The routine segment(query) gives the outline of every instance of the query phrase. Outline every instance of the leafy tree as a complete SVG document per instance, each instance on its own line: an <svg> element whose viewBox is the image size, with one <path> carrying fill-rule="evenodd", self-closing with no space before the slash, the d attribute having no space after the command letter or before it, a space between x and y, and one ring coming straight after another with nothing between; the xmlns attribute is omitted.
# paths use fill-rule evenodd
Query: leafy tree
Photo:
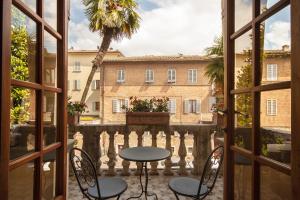
<svg viewBox="0 0 300 200"><path fill-rule="evenodd" d="M97 54L95 58L92 62L92 68L85 86L81 100L81 103L84 103L86 99L88 91L95 73L97 69L101 66L104 57L109 47L112 40L120 40L125 37L127 38L131 38L132 34L136 32L139 27L140 18L137 12L136 13L137 5L136 0L83 0L83 4L87 7L86 8L85 12L89 20L89 27L92 32L98 32L101 37L103 37L101 45Z"/></svg>
<svg viewBox="0 0 300 200"><path fill-rule="evenodd" d="M16 80L27 81L29 80L29 68L28 64L30 48L32 45L33 41L32 37L28 34L27 28L25 24L25 16L19 11L15 8L12 8L12 14L11 37L11 78ZM12 104L11 109L11 122L15 124L22 123L29 120L29 114L28 109L30 105L30 101L27 99L30 97L30 93L28 89L21 88L15 87L11 89L11 100Z"/></svg>
<svg viewBox="0 0 300 200"><path fill-rule="evenodd" d="M214 40L214 42L213 46L206 48L206 55L209 56L214 56L214 57L211 63L207 66L205 74L209 78L209 82L213 85L214 83L222 95L223 94L224 80L224 71L223 42L223 37L221 36Z"/></svg>

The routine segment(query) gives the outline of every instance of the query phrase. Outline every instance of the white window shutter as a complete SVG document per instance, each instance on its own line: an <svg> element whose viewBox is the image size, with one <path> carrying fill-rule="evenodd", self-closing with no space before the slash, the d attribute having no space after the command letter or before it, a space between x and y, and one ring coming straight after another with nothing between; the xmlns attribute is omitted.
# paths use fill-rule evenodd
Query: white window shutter
<svg viewBox="0 0 300 200"><path fill-rule="evenodd" d="M196 112L198 115L201 111L201 102L198 98L198 100L196 100Z"/></svg>
<svg viewBox="0 0 300 200"><path fill-rule="evenodd" d="M128 108L129 108L129 99L125 99L125 107Z"/></svg>
<svg viewBox="0 0 300 200"><path fill-rule="evenodd" d="M189 100L184 100L184 113L186 113L186 114L190 112L190 107Z"/></svg>
<svg viewBox="0 0 300 200"><path fill-rule="evenodd" d="M112 107L113 113L117 113L119 111L118 106L119 108L119 101L117 99L113 99L112 102Z"/></svg>
<svg viewBox="0 0 300 200"><path fill-rule="evenodd" d="M95 111L96 109L96 103L94 102L92 102L92 111Z"/></svg>
<svg viewBox="0 0 300 200"><path fill-rule="evenodd" d="M170 102L170 113L175 114L176 112L176 99L172 99Z"/></svg>
<svg viewBox="0 0 300 200"><path fill-rule="evenodd" d="M209 100L208 107L209 105L208 110L211 111L212 111L213 104L214 106L216 103L216 97L209 97Z"/></svg>
<svg viewBox="0 0 300 200"><path fill-rule="evenodd" d="M80 86L80 80L77 80L77 89L81 90L80 89L81 87Z"/></svg>

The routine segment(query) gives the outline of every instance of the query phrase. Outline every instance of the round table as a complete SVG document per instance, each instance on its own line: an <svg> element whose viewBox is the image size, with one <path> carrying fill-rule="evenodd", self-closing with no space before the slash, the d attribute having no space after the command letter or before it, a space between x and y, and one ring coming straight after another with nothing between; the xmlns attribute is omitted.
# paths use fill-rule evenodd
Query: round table
<svg viewBox="0 0 300 200"><path fill-rule="evenodd" d="M141 194L140 195L128 198L129 199L136 198L140 198L143 194L144 193L145 195L146 200L148 196L155 196L157 200L158 199L156 194L155 193L151 193L151 195L148 191L148 174L147 163L149 162L153 162L163 160L169 157L171 152L167 150L162 148L152 147L133 147L131 148L127 148L122 150L119 154L120 157L125 160L138 162L142 164L142 165L139 177L140 179L140 183L142 190ZM143 169L145 169L145 187L143 187L142 181L142 177Z"/></svg>

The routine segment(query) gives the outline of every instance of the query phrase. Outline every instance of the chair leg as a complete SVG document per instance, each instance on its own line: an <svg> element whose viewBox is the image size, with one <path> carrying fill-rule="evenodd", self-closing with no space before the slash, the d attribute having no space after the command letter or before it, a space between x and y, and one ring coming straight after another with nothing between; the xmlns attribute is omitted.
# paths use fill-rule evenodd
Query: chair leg
<svg viewBox="0 0 300 200"><path fill-rule="evenodd" d="M179 200L179 198L176 192L173 192L176 198L176 200Z"/></svg>
<svg viewBox="0 0 300 200"><path fill-rule="evenodd" d="M119 200L121 195L120 194L117 198L117 200Z"/></svg>

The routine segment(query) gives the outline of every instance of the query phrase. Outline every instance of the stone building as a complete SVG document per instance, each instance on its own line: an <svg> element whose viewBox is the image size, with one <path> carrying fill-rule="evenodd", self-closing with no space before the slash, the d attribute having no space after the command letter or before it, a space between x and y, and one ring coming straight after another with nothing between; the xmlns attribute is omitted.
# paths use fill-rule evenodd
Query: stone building
<svg viewBox="0 0 300 200"><path fill-rule="evenodd" d="M205 74L205 68L210 61L210 58L201 56L186 56L181 54L174 56L151 56L127 57L118 51L109 51L102 65L101 74L99 69L95 76L88 94L87 101L88 110L85 115L95 116L99 117L101 123L108 124L121 124L125 123L125 112L121 109L122 105L128 105L128 101L131 96L136 96L140 98L165 97L170 97L169 108L171 114L171 123L186 124L212 123L212 117L211 107L216 100L212 95L211 87ZM69 50L69 93L73 101L79 101L83 91L91 66L91 62L95 56L96 51L81 51Z"/></svg>

